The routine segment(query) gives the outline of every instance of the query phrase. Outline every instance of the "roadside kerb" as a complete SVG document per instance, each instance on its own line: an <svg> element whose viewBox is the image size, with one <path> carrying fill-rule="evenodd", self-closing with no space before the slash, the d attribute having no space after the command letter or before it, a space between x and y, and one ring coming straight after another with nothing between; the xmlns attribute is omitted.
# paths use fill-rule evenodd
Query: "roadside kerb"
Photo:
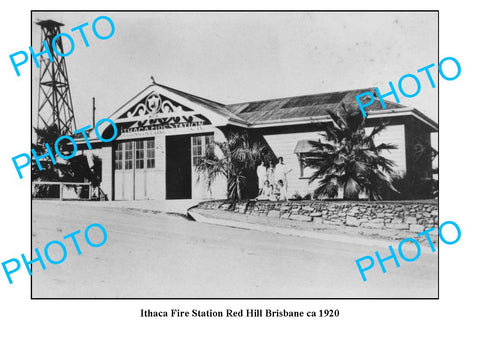
<svg viewBox="0 0 480 340"><path fill-rule="evenodd" d="M194 211L195 207L188 210L188 215L198 222L220 226L240 229L251 230L281 234L281 235L303 237L315 239L353 244L379 247L388 249L391 244L393 246L400 242L396 240L382 240L374 239L358 236L359 237L340 234L332 234L319 231L299 230L291 228L279 227L275 227L258 224L222 219L207 217L196 211ZM416 251L414 244L405 244L404 249L411 251ZM431 252L430 246L421 245L422 252L425 251Z"/></svg>

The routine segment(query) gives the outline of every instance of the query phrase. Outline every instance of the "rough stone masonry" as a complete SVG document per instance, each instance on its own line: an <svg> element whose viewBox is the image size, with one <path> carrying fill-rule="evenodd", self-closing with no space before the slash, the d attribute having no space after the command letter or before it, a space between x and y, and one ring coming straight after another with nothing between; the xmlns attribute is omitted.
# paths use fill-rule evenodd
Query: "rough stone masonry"
<svg viewBox="0 0 480 340"><path fill-rule="evenodd" d="M278 202L247 200L235 202L224 200L218 200L200 203L199 208L208 209L220 209L242 214L246 214L293 220L325 225L341 230L346 229L350 232L355 232L362 235L396 239L416 236L425 229L436 228L431 234L435 244L438 240L438 219L438 201L383 201L369 202L335 201L298 201Z"/></svg>

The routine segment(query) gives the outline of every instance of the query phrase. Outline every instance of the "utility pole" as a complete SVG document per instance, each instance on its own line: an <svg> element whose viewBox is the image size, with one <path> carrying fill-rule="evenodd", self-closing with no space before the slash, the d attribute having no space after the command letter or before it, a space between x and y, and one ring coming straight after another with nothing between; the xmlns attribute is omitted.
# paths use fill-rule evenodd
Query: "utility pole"
<svg viewBox="0 0 480 340"><path fill-rule="evenodd" d="M95 104L95 97L93 97L92 100L92 128L96 127L95 126L95 113L96 109Z"/></svg>

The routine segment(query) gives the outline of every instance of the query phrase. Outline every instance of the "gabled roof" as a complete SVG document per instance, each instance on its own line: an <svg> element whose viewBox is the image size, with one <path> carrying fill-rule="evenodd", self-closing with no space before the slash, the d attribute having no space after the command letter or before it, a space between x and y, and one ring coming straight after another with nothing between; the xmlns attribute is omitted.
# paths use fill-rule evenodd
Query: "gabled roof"
<svg viewBox="0 0 480 340"><path fill-rule="evenodd" d="M157 87L164 89L174 95L184 98L188 101L217 115L226 121L241 126L254 128L258 127L284 125L292 123L301 124L321 120L330 120L328 109L335 111L340 108L342 102L358 106L356 96L365 92L371 92L375 97L374 103L368 106L366 110L370 117L387 115L392 116L412 114L429 125L432 130L438 131L438 124L415 109L407 106L384 100L386 108L383 108L381 103L376 96L374 88L367 88L344 91L340 91L309 95L248 102L227 105L194 95L154 82L141 92L134 99L149 89ZM130 103L133 99L110 116L112 119Z"/></svg>
<svg viewBox="0 0 480 340"><path fill-rule="evenodd" d="M231 120L248 125L248 121L245 120L234 114L226 108L224 104L223 104L184 92L161 84L155 83L155 85L159 86L167 90L185 98L205 108L213 111Z"/></svg>
<svg viewBox="0 0 480 340"><path fill-rule="evenodd" d="M409 111L429 125L434 130L438 131L438 124L428 117L416 109L408 107L404 105L385 100L384 101L386 107L384 109L381 103L377 96L374 88L367 88L300 96L248 102L227 105L187 93L161 84L155 83L157 85L180 96L182 96L199 105L215 112L223 116L229 120L252 127L259 126L266 124L274 124L278 122L301 121L306 121L329 119L329 115L326 109L335 110L339 109L342 102L358 106L356 100L356 96L366 92L370 92L375 96L374 103L365 108L371 117L386 114L397 115Z"/></svg>

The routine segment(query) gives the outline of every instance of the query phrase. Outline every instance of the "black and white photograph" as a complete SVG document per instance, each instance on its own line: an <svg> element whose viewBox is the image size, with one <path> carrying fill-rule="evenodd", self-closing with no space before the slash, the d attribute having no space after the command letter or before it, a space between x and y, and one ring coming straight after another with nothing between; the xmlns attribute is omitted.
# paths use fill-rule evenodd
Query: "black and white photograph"
<svg viewBox="0 0 480 340"><path fill-rule="evenodd" d="M32 48L39 53L31 64L32 118L32 251L38 248L44 263L33 264L32 298L278 299L295 298L438 298L439 211L438 120L438 11L237 12L198 12L126 11L122 12L32 11Z"/></svg>
<svg viewBox="0 0 480 340"><path fill-rule="evenodd" d="M131 3L85 0L80 3L55 0L2 2L0 65L2 102L1 169L0 287L2 338L11 339L249 339L336 339L475 338L476 306L480 301L477 285L478 198L477 115L472 105L480 75L473 27L479 14L473 2L406 1L391 4L377 0L324 2L204 1L157 2L142 0Z"/></svg>

